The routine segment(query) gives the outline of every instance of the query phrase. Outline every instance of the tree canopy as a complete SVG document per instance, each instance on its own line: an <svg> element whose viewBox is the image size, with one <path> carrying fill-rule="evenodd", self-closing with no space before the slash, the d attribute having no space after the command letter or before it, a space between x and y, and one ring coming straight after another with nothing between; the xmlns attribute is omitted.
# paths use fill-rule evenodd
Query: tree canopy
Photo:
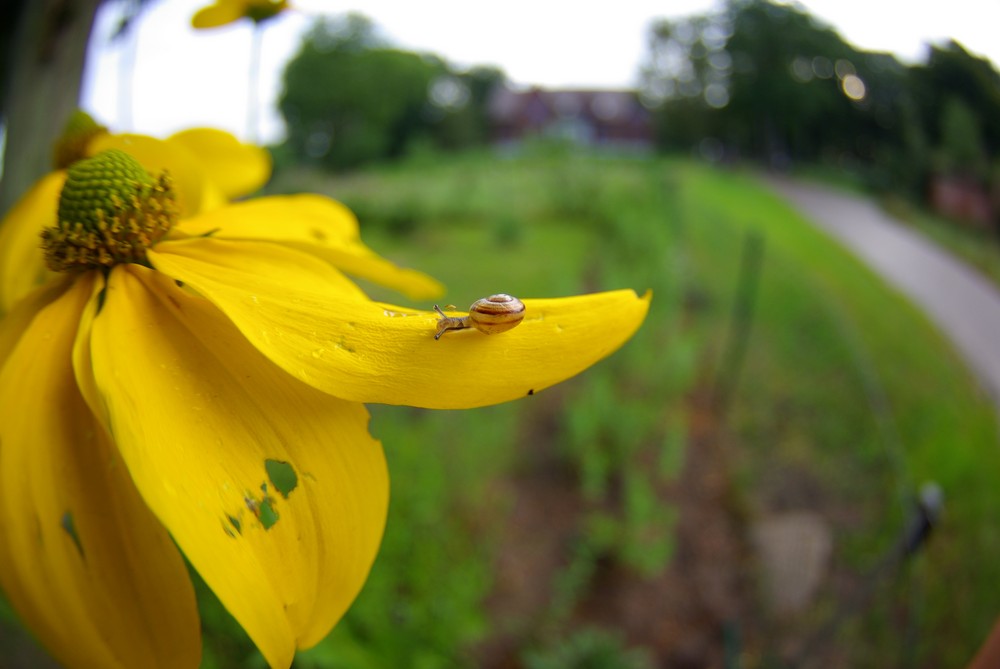
<svg viewBox="0 0 1000 669"><path fill-rule="evenodd" d="M356 14L319 21L314 25L284 73L284 91L278 104L288 129L288 147L297 158L335 169L349 168L370 161L400 156L422 142L444 149L466 146L484 141L487 131L483 110L492 87L503 80L502 71L483 67L460 73L438 56L398 50L384 43L369 20Z"/></svg>
<svg viewBox="0 0 1000 669"><path fill-rule="evenodd" d="M660 21L653 27L649 52L642 74L644 98L658 110L659 143L669 149L697 147L708 137L730 155L782 165L795 161L861 165L878 183L918 189L931 171L974 162L981 177L1000 152L1000 78L989 61L972 55L955 42L932 48L927 64L906 66L891 55L860 50L800 8L764 0L731 0L722 10L675 21Z"/></svg>

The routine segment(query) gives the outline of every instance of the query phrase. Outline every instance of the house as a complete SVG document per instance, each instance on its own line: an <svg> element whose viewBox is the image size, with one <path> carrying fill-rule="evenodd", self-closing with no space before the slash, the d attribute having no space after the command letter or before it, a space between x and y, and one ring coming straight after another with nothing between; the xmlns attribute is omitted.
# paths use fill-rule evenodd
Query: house
<svg viewBox="0 0 1000 669"><path fill-rule="evenodd" d="M988 229L993 226L997 213L995 202L988 189L973 179L941 174L932 176L930 184L930 203L933 210L939 214L962 222L973 227Z"/></svg>
<svg viewBox="0 0 1000 669"><path fill-rule="evenodd" d="M640 102L636 92L621 90L554 90L535 88L521 91L500 86L490 99L488 109L494 143L502 145L514 144L531 137L561 138L583 146L592 147L647 150L653 147L653 126L650 112Z"/></svg>

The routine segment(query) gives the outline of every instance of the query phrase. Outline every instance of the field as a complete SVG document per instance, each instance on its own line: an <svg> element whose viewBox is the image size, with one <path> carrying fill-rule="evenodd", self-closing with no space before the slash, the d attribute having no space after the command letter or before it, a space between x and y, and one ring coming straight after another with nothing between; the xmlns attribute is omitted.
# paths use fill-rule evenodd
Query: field
<svg viewBox="0 0 1000 669"><path fill-rule="evenodd" d="M392 504L382 551L360 598L328 639L295 660L299 669L496 667L633 669L656 666L963 666L994 622L1000 585L1000 551L1000 451L994 410L947 344L920 313L749 175L679 160L578 155L540 146L516 156L479 155L409 162L338 177L302 170L280 173L270 192L322 191L347 203L358 214L367 245L402 265L422 269L450 287L441 302L464 306L492 292L544 298L618 288L653 289L652 309L642 329L623 349L573 380L518 402L471 411L432 411L372 405L372 432L384 442L392 476ZM755 536L765 521L790 514L812 518L833 541L816 590L792 616L775 610ZM207 668L265 666L238 628L202 586ZM930 480L945 492L945 513L921 552L900 562L889 558L911 518L917 493ZM405 298L365 285L376 299L405 304Z"/></svg>
<svg viewBox="0 0 1000 669"><path fill-rule="evenodd" d="M307 172L285 173L272 191L318 190L343 200L359 214L367 244L401 264L425 270L450 286L442 301L462 305L491 292L548 297L623 287L654 290L653 310L641 331L624 349L579 377L529 399L482 410L445 412L373 405L373 431L385 444L394 484L385 543L366 588L344 621L324 643L297 659L298 667L627 667L742 662L744 666L781 667L798 653L855 666L958 666L971 656L996 614L1000 566L981 557L1000 553L997 431L992 409L944 341L916 310L747 174L720 171L683 161L590 157L543 151L513 157L470 156L449 162L415 162L337 178ZM770 606L752 537L760 522L793 511L821 519L834 541L818 590L794 618L781 617ZM917 490L931 480L945 490L946 512L923 551L900 564L886 560L910 519ZM208 601L207 626L223 631L210 642L207 666L261 665ZM369 286L379 300L402 299Z"/></svg>

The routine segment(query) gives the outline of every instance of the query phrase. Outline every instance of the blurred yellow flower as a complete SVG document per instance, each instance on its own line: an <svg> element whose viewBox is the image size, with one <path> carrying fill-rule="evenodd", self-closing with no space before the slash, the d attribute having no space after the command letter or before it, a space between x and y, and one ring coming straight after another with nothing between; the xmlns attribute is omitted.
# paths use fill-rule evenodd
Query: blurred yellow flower
<svg viewBox="0 0 1000 669"><path fill-rule="evenodd" d="M197 667L201 653L197 608L182 553L250 636L272 667L290 667L296 649L312 646L330 631L360 591L379 548L390 494L383 450L369 434L366 401L440 408L474 407L531 395L587 368L625 343L642 323L650 300L627 290L561 299L525 299L525 321L514 330L491 336L469 329L435 340L438 314L372 302L341 270L420 295L440 289L430 277L392 265L360 245L356 220L342 204L317 196L268 197L186 213L169 176L153 176L129 154L113 149L72 164L58 183L49 177L14 213L42 228L48 278L16 303L0 326L0 584L25 622L67 667Z"/></svg>
<svg viewBox="0 0 1000 669"><path fill-rule="evenodd" d="M276 16L289 8L288 0L216 0L213 4L200 8L192 18L192 26L197 29L206 29L218 27L232 23L244 18L250 19L256 23L261 23Z"/></svg>

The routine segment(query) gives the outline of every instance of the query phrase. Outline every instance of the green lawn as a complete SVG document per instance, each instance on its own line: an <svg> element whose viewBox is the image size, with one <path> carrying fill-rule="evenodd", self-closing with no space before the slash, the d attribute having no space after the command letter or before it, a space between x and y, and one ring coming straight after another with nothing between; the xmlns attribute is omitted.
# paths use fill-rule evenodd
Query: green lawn
<svg viewBox="0 0 1000 669"><path fill-rule="evenodd" d="M753 228L765 236L767 247L758 314L734 422L746 463L747 491L761 504L776 503L767 481L776 476L801 476L812 483L813 504L820 510L838 506L845 516L839 536L844 559L858 565L874 565L878 556L897 535L906 508L921 483L935 480L946 491L946 515L938 532L893 597L920 602L919 656L930 666L962 666L995 617L1000 567L983 557L1000 551L1000 529L995 522L1000 496L995 483L1000 464L995 421L990 403L978 390L952 350L922 314L813 228L803 224L784 203L764 193L752 179L689 169L688 205L714 224L692 227L705 265L717 263L720 252L733 256L740 231ZM863 650L861 666L877 666L879 648L903 648L890 624L876 619L858 632L871 647ZM885 619L893 615L888 599L882 605Z"/></svg>
<svg viewBox="0 0 1000 669"><path fill-rule="evenodd" d="M871 607L848 620L834 639L850 666L898 666L905 653L913 653L919 666L959 666L968 659L996 616L1000 585L999 485L1000 454L994 411L943 339L914 308L747 174L717 170L682 160L613 158L542 152L507 158L479 155L388 166L339 178L301 170L278 175L271 192L321 191L342 200L358 212L365 241L383 255L437 277L450 288L440 302L465 305L492 292L541 297L620 288L655 291L648 322L625 348L571 381L522 401L471 411L431 411L373 405L372 431L384 442L392 477L392 503L382 550L362 595L328 639L295 660L299 668L474 667L501 636L513 658L529 669L582 666L647 667L650 654L627 648L628 629L596 631L580 626L578 612L608 564L654 583L680 551L674 540L679 511L663 502L662 491L677 482L689 444L692 398L704 395L726 369L734 304L740 291L740 259L749 234L763 242L762 262L743 363L728 412L713 426L731 466L732 514L742 520L741 532L762 514L791 510L815 510L835 529L832 575L811 611L784 628L758 608L740 623L744 666L767 666L776 651L768 631L813 629L847 596L841 585L856 583L894 542L918 486L932 479L946 490L946 515L924 554L876 591ZM518 506L528 495L551 500L550 514L538 519L538 542L561 532L566 549L528 619L502 609L496 598L503 561L530 555L531 542L511 543ZM207 592L202 594L206 636L205 667L264 667L263 661ZM375 299L405 303L405 298L366 284Z"/></svg>

